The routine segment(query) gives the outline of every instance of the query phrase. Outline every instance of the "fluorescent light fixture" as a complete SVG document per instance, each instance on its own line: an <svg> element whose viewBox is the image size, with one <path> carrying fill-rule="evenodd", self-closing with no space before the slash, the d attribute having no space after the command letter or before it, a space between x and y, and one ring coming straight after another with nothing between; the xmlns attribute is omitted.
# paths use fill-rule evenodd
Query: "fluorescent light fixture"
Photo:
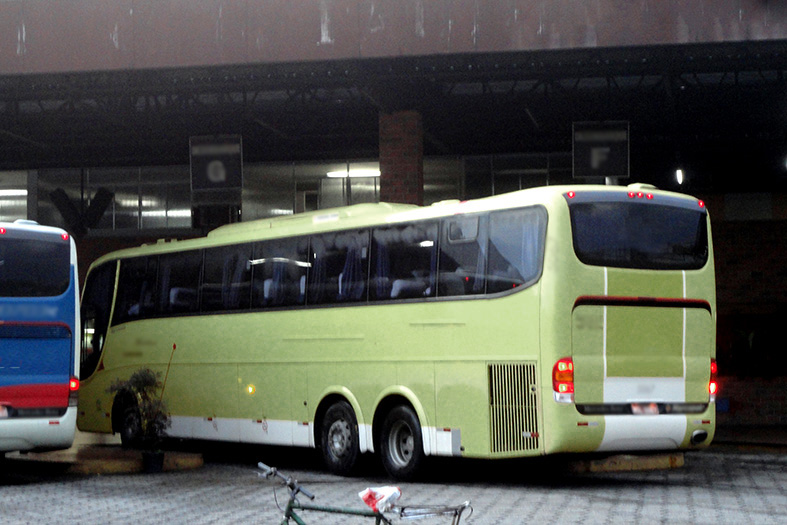
<svg viewBox="0 0 787 525"><path fill-rule="evenodd" d="M21 197L29 195L27 189L0 189L0 197Z"/></svg>
<svg viewBox="0 0 787 525"><path fill-rule="evenodd" d="M349 169L349 177L353 178L362 177L380 177L380 173L379 169L365 168L362 169ZM348 170L340 170L338 171L332 171L327 173L328 178L344 178L348 177Z"/></svg>
<svg viewBox="0 0 787 525"><path fill-rule="evenodd" d="M271 216L286 216L293 215L293 210L289 209L286 209L274 208L268 211Z"/></svg>
<svg viewBox="0 0 787 525"><path fill-rule="evenodd" d="M166 212L167 217L180 217L182 218L191 217L191 209L171 209Z"/></svg>
<svg viewBox="0 0 787 525"><path fill-rule="evenodd" d="M172 209L170 210L142 210L142 217L169 217L173 218L180 217L182 218L191 216L191 209Z"/></svg>
<svg viewBox="0 0 787 525"><path fill-rule="evenodd" d="M678 168L675 172L676 180L679 185L682 185L684 181L684 174L682 169Z"/></svg>

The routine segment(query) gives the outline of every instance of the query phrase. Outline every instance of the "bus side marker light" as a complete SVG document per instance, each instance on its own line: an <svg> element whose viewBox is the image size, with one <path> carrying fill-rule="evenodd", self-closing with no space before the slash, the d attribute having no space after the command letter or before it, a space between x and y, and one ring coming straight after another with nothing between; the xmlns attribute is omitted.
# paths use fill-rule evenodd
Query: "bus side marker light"
<svg viewBox="0 0 787 525"><path fill-rule="evenodd" d="M573 191L568 191L566 195L569 199L573 199L576 195L577 194Z"/></svg>
<svg viewBox="0 0 787 525"><path fill-rule="evenodd" d="M253 395L256 391L256 389L254 385L253 384L249 384L248 386L247 384L246 390L249 395Z"/></svg>
<svg viewBox="0 0 787 525"><path fill-rule="evenodd" d="M65 241L68 241L69 239L69 235L68 233L65 233L61 234L61 238Z"/></svg>
<svg viewBox="0 0 787 525"><path fill-rule="evenodd" d="M59 425L59 421L55 420L50 420L49 423L49 425Z"/></svg>
<svg viewBox="0 0 787 525"><path fill-rule="evenodd" d="M594 421L590 422L584 421L580 422L577 422L577 426L584 427L596 427L598 426L598 422Z"/></svg>
<svg viewBox="0 0 787 525"><path fill-rule="evenodd" d="M4 228L0 228L0 234L5 234L7 230Z"/></svg>
<svg viewBox="0 0 787 525"><path fill-rule="evenodd" d="M539 437L539 433L537 432L522 432L522 437L525 438L537 438Z"/></svg>

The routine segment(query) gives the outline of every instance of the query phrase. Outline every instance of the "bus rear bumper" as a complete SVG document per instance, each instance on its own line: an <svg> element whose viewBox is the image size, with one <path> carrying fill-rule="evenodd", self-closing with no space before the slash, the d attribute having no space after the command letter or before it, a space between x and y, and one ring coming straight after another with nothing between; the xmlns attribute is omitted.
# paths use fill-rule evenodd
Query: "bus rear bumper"
<svg viewBox="0 0 787 525"><path fill-rule="evenodd" d="M56 450L70 448L73 443L76 427L77 407L68 407L65 414L58 418L16 418L0 420L0 452L43 450Z"/></svg>
<svg viewBox="0 0 787 525"><path fill-rule="evenodd" d="M705 448L711 444L715 434L715 403L710 403L704 412L691 414L625 415L583 415L576 412L571 404L560 406L556 412L552 429L545 437L545 454L568 452L629 452L683 450L692 450Z"/></svg>

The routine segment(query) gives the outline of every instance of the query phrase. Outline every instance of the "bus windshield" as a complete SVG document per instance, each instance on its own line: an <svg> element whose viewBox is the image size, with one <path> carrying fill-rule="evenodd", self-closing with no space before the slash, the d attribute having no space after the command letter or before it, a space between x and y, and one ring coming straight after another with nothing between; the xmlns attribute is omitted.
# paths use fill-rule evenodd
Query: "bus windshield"
<svg viewBox="0 0 787 525"><path fill-rule="evenodd" d="M657 270L673 270L698 269L704 266L708 257L708 238L705 212L676 206L624 201L578 202L570 205L574 248L579 260L588 265Z"/></svg>
<svg viewBox="0 0 787 525"><path fill-rule="evenodd" d="M70 277L70 246L66 243L43 240L4 238L0 237L0 297L52 297L61 295L68 289Z"/></svg>

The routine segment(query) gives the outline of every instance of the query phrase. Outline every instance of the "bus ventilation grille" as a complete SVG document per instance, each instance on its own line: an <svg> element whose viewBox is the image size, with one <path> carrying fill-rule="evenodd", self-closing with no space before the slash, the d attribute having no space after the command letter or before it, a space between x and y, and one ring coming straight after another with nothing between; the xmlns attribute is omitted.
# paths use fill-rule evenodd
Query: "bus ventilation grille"
<svg viewBox="0 0 787 525"><path fill-rule="evenodd" d="M539 437L537 417L537 396L536 367L535 363L495 363L489 365L491 444L491 453L508 453L526 451L535 451L539 449Z"/></svg>

